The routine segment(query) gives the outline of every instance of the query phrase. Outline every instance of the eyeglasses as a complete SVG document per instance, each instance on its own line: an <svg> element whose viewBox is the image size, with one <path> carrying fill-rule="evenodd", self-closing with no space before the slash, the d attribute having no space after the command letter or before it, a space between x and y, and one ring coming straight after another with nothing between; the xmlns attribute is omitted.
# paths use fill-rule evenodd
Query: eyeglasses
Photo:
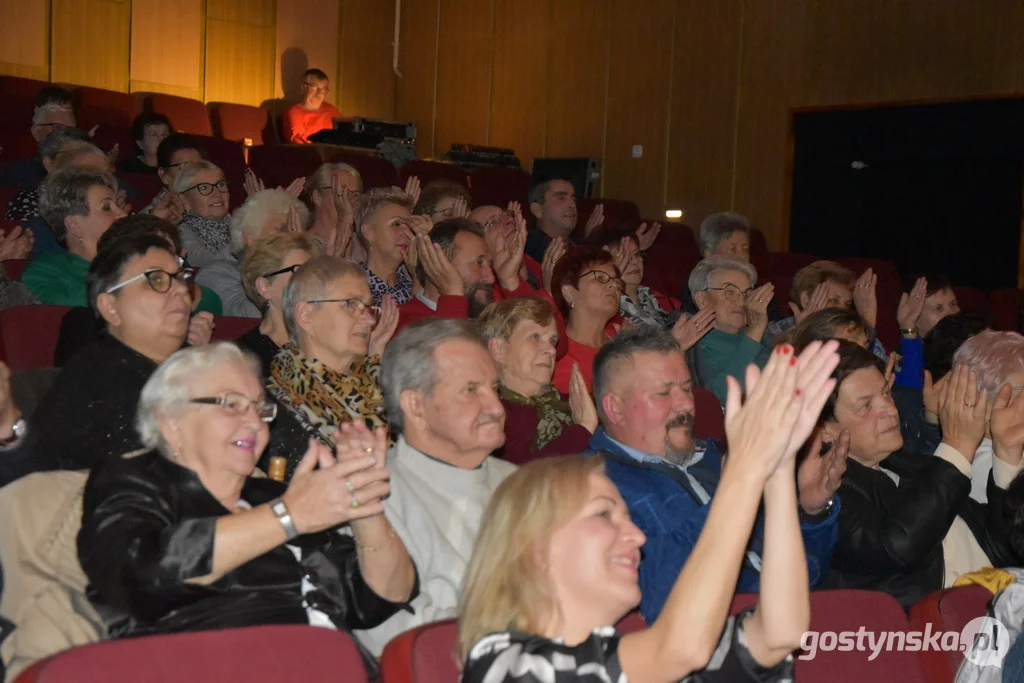
<svg viewBox="0 0 1024 683"><path fill-rule="evenodd" d="M260 277L266 278L270 278L279 275L287 273L295 273L301 266L301 264L296 264L263 275Z"/></svg>
<svg viewBox="0 0 1024 683"><path fill-rule="evenodd" d="M621 278L610 275L604 271L592 270L584 273L580 276L580 280L589 275L593 275L594 279L601 284L611 286L620 290L620 291L624 288L624 284Z"/></svg>
<svg viewBox="0 0 1024 683"><path fill-rule="evenodd" d="M731 284L728 284L722 287L709 287L706 291L721 291L727 300L731 301L735 301L739 300L746 301L750 298L753 290L749 289L744 291Z"/></svg>
<svg viewBox="0 0 1024 683"><path fill-rule="evenodd" d="M158 293L165 293L169 291L174 280L187 285L194 276L194 269L187 267L183 267L173 274L158 268L149 269L142 273L132 277L107 289L105 293L110 294L136 281L145 278L151 289Z"/></svg>
<svg viewBox="0 0 1024 683"><path fill-rule="evenodd" d="M344 304L347 311L354 317L360 316L364 311L369 309L375 318L379 315L379 308L371 303L367 303L358 298L349 298L347 299L324 299L305 301L309 304L338 303Z"/></svg>
<svg viewBox="0 0 1024 683"><path fill-rule="evenodd" d="M227 192L229 188L229 184L226 180L222 180L216 183L200 183L185 190L184 193L193 190L197 190L200 195L207 196L211 194L215 188L222 192Z"/></svg>
<svg viewBox="0 0 1024 683"><path fill-rule="evenodd" d="M493 215L492 217L483 223L483 228L488 229L492 227L504 218L514 218L511 212L505 210Z"/></svg>
<svg viewBox="0 0 1024 683"><path fill-rule="evenodd" d="M216 397L200 397L188 399L190 403L198 404L219 405L227 413L234 416L241 416L247 413L250 407L254 408L255 413L260 420L266 423L270 423L276 418L278 407L276 403L262 398L254 400L239 393L230 392Z"/></svg>
<svg viewBox="0 0 1024 683"><path fill-rule="evenodd" d="M304 82L303 86L314 90L325 95L330 92L329 86L319 86L314 83Z"/></svg>
<svg viewBox="0 0 1024 683"><path fill-rule="evenodd" d="M145 132L143 136L144 138L157 139L163 140L170 136L170 132L165 129L163 130L150 130Z"/></svg>

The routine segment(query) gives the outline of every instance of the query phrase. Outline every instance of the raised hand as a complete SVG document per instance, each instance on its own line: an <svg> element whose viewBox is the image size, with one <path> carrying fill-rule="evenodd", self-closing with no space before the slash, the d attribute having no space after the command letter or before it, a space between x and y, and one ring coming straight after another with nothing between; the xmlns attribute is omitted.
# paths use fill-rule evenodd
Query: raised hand
<svg viewBox="0 0 1024 683"><path fill-rule="evenodd" d="M394 299L390 294L385 294L381 300L380 314L370 336L368 351L369 355L381 355L397 329L398 319L398 307Z"/></svg>
<svg viewBox="0 0 1024 683"><path fill-rule="evenodd" d="M877 327L877 275L869 267L858 279L854 285L853 298L855 309L871 328Z"/></svg>
<svg viewBox="0 0 1024 683"><path fill-rule="evenodd" d="M556 238L551 241L544 254L542 265L542 278L544 290L553 296L552 289L553 272L558 262L567 253L567 241L563 238Z"/></svg>
<svg viewBox="0 0 1024 683"><path fill-rule="evenodd" d="M829 291L827 283L819 283L812 292L805 307L801 308L796 304L790 301L789 306L794 316L795 321L799 323L808 316L820 310L827 308L829 304Z"/></svg>
<svg viewBox="0 0 1024 683"><path fill-rule="evenodd" d="M256 193L265 189L264 182L257 177L250 167L247 166L243 174L243 186L246 193L247 197L251 196Z"/></svg>
<svg viewBox="0 0 1024 683"><path fill-rule="evenodd" d="M585 236L589 235L592 231L601 225L605 221L603 204L597 204L588 218L585 228Z"/></svg>
<svg viewBox="0 0 1024 683"><path fill-rule="evenodd" d="M468 218L470 214L470 209L467 200L462 197L457 197L453 204L452 213L452 217L457 218Z"/></svg>
<svg viewBox="0 0 1024 683"><path fill-rule="evenodd" d="M649 227L645 221L639 227L636 233L637 240L639 245L639 251L646 251L650 249L653 245L662 228L661 222L652 222Z"/></svg>
<svg viewBox="0 0 1024 683"><path fill-rule="evenodd" d="M886 383L886 387L885 390L887 394L891 392L896 380L895 374L897 366L902 357L895 352L890 352L887 362L885 370L883 375Z"/></svg>
<svg viewBox="0 0 1024 683"><path fill-rule="evenodd" d="M575 423L594 433L599 425L599 419L595 404L577 364L574 364L570 377L569 405L572 416Z"/></svg>
<svg viewBox="0 0 1024 683"><path fill-rule="evenodd" d="M155 216L162 218L176 225L180 222L185 212L186 208L184 201L179 194L171 192L165 192L156 203L151 213Z"/></svg>
<svg viewBox="0 0 1024 683"><path fill-rule="evenodd" d="M418 255L428 281L432 283L438 290L440 295L465 296L465 286L461 277L444 252L441 246L432 242L429 237L420 234L416 239Z"/></svg>
<svg viewBox="0 0 1024 683"><path fill-rule="evenodd" d="M930 424L934 425L939 423L938 407L940 395L947 389L952 373L948 373L938 382L933 382L933 378L929 370L924 370L924 384L922 392L923 405L924 409L923 414L924 420Z"/></svg>
<svg viewBox="0 0 1024 683"><path fill-rule="evenodd" d="M191 319L188 328L187 341L189 345L194 347L204 345L210 342L215 325L213 314L207 311L196 313Z"/></svg>
<svg viewBox="0 0 1024 683"><path fill-rule="evenodd" d="M908 329L915 328L918 320L923 310L927 293L927 283L926 279L922 277L917 280L910 293L906 293L902 294L897 310L897 319L900 329Z"/></svg>
<svg viewBox="0 0 1024 683"><path fill-rule="evenodd" d="M990 423L994 454L1006 463L1015 466L1020 464L1024 450L1024 393L1019 392L1014 396L1015 389L1010 384L1005 384L1000 390L993 406Z"/></svg>
<svg viewBox="0 0 1024 683"><path fill-rule="evenodd" d="M119 143L115 143L107 152L107 156L110 161L116 164L119 156Z"/></svg>
<svg viewBox="0 0 1024 683"><path fill-rule="evenodd" d="M800 508L808 514L817 514L826 506L840 486L846 470L850 439L850 433L844 429L835 441L825 441L824 430L817 429L811 441L807 454L798 466L797 478Z"/></svg>
<svg viewBox="0 0 1024 683"><path fill-rule="evenodd" d="M406 223L414 236L428 235L433 227L433 223L429 216L421 215L414 215L406 219Z"/></svg>
<svg viewBox="0 0 1024 683"><path fill-rule="evenodd" d="M746 308L747 316L747 336L759 342L763 336L768 324L768 315L767 311L770 303L774 296L774 285L769 282L754 290L750 293Z"/></svg>
<svg viewBox="0 0 1024 683"><path fill-rule="evenodd" d="M298 177L293 180L284 190L291 196L297 199L301 195L305 185L306 179L305 177Z"/></svg>
<svg viewBox="0 0 1024 683"><path fill-rule="evenodd" d="M709 307L690 317L683 313L675 324L671 332L673 336L681 346L684 352L692 347L712 329L715 317L715 310Z"/></svg>
<svg viewBox="0 0 1024 683"><path fill-rule="evenodd" d="M387 441L387 429L379 427L371 431L362 420L350 422L344 422L334 436L336 462L359 460L367 456L372 456L375 460L374 468L381 469L386 469Z"/></svg>
<svg viewBox="0 0 1024 683"><path fill-rule="evenodd" d="M978 389L977 375L966 365L958 365L952 371L949 385L939 395L939 416L943 437L942 441L956 450L972 464L976 452L985 434L989 401L987 393Z"/></svg>
<svg viewBox="0 0 1024 683"><path fill-rule="evenodd" d="M501 234L498 230L491 231L491 239L487 240L488 247L491 253L491 259L495 273L501 287L507 291L514 291L519 285L519 274L525 258L524 252L527 236L525 225L518 225L513 232Z"/></svg>
<svg viewBox="0 0 1024 683"><path fill-rule="evenodd" d="M34 246L34 232L24 229L22 225L17 225L7 233L0 231L0 261L11 259L24 259L28 257Z"/></svg>
<svg viewBox="0 0 1024 683"><path fill-rule="evenodd" d="M414 205L418 203L421 191L421 186L419 178L416 176L410 176L407 180L404 190L405 193L410 196Z"/></svg>
<svg viewBox="0 0 1024 683"><path fill-rule="evenodd" d="M631 259L636 252L636 248L632 239L624 237L620 239L619 243L610 250L613 257L613 263L618 270L620 276L625 273Z"/></svg>

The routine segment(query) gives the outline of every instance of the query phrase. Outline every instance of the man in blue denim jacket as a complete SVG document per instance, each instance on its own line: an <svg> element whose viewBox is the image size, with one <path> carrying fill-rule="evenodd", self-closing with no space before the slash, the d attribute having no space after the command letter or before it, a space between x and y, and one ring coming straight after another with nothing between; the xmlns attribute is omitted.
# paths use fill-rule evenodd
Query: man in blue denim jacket
<svg viewBox="0 0 1024 683"><path fill-rule="evenodd" d="M590 441L592 453L605 456L607 476L618 486L634 521L647 536L640 567L641 613L649 624L656 619L676 579L700 536L726 457L719 442L693 439L694 409L692 381L679 343L667 332L625 332L608 342L597 355L594 367L594 397L602 424ZM836 494L845 466L845 448L831 448L824 455L818 443L798 467L798 481L801 523L811 585L818 584L827 572L838 533L839 500ZM737 589L739 593L759 591L763 535L763 512L753 530Z"/></svg>

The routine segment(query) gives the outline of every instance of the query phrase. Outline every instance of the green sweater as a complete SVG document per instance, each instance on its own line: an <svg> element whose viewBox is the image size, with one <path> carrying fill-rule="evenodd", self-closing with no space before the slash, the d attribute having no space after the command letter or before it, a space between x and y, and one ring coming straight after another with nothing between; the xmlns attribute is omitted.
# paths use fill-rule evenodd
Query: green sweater
<svg viewBox="0 0 1024 683"><path fill-rule="evenodd" d="M77 255L65 252L46 254L32 261L26 268L21 280L38 298L44 304L77 307L85 307L89 305L86 284L90 263ZM197 311L207 311L216 316L222 315L223 306L219 296L213 291L200 286L202 295Z"/></svg>
<svg viewBox="0 0 1024 683"><path fill-rule="evenodd" d="M745 381L746 367L752 363L763 369L770 356L772 349L752 340L743 333L729 334L713 328L699 343L700 372L703 386L716 395L724 407L727 394L726 377L730 375L737 379L742 388Z"/></svg>

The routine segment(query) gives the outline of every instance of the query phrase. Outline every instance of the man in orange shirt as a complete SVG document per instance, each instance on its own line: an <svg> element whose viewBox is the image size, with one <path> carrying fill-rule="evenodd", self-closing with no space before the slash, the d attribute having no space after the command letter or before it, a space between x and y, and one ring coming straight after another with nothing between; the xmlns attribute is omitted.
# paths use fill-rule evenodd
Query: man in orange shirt
<svg viewBox="0 0 1024 683"><path fill-rule="evenodd" d="M310 143L310 136L322 130L333 128L333 119L342 117L337 108L325 101L325 96L330 92L328 76L322 70L314 68L304 72L302 80L302 102L291 106L284 113L282 119L283 138L286 143Z"/></svg>

